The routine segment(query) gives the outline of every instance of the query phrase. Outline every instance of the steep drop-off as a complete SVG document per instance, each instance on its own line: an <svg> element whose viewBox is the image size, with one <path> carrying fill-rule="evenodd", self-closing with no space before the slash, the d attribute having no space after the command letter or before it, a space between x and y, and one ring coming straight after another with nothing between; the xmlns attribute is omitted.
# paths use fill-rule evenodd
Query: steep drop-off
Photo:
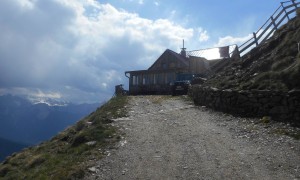
<svg viewBox="0 0 300 180"><path fill-rule="evenodd" d="M110 99L111 100L86 117L67 129L58 134L49 141L46 141L36 146L25 149L22 152L16 153L5 159L0 165L0 179L81 179L84 175L92 160L101 158L105 153L105 148L120 138L116 132L116 128L110 125L112 119L125 116L126 114L124 107L127 101L127 97L118 97Z"/></svg>

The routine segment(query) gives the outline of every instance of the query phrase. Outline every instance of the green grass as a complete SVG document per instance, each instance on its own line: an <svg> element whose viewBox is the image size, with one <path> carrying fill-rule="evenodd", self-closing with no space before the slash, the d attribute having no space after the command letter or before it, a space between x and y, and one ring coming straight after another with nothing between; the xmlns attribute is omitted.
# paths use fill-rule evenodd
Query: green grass
<svg viewBox="0 0 300 180"><path fill-rule="evenodd" d="M285 129L279 128L281 129L277 129L273 131L274 134L285 135L293 138L297 140L300 140L300 131L292 131L292 132Z"/></svg>
<svg viewBox="0 0 300 180"><path fill-rule="evenodd" d="M293 64L295 60L293 57L287 56L289 57L285 57L281 59L276 60L272 65L271 67L272 71L280 71L286 68L292 64Z"/></svg>
<svg viewBox="0 0 300 180"><path fill-rule="evenodd" d="M83 178L88 167L90 167L93 159L99 159L103 156L103 152L99 150L104 148L120 139L118 135L117 129L110 125L113 119L125 116L127 115L126 108L123 107L127 104L127 97L123 96L112 98L110 101L73 126L60 133L49 141L43 143L37 146L26 149L21 152L8 157L4 162L0 164L0 179L78 179ZM92 141L96 141L96 145L87 145L86 143Z"/></svg>
<svg viewBox="0 0 300 180"><path fill-rule="evenodd" d="M154 97L150 99L152 103L156 104L160 104L165 101L172 98L175 98L169 95L162 95L160 96L152 96Z"/></svg>

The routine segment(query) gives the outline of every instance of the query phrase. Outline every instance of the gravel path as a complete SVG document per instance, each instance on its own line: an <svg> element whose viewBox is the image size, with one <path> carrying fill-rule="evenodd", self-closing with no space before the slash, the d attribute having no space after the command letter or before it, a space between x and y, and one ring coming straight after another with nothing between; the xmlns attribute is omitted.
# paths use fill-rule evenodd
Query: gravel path
<svg viewBox="0 0 300 180"><path fill-rule="evenodd" d="M125 133L124 137L119 144L115 147L107 151L107 156L96 163L95 167L90 168L90 175L85 179L121 179L128 180L141 179L145 180L190 179L262 179L266 180L287 179L300 179L300 141L288 136L280 135L284 132L299 132L299 129L294 128L278 123L258 123L259 119L239 118L210 110L204 107L197 107L183 97L157 96L136 96L130 97L129 110L129 117L114 120L113 125L118 127Z"/></svg>

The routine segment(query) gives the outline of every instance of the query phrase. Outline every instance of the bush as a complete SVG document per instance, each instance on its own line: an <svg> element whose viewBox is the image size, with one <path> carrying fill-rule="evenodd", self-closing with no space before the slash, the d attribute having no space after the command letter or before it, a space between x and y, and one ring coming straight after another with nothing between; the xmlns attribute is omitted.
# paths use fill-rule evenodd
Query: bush
<svg viewBox="0 0 300 180"><path fill-rule="evenodd" d="M81 133L77 135L76 135L72 143L72 147L75 147L88 141L85 135L86 134Z"/></svg>
<svg viewBox="0 0 300 180"><path fill-rule="evenodd" d="M278 60L274 63L273 64L271 68L273 71L277 71L282 70L286 68L292 64L294 62L295 62L294 58L292 57L288 57L284 58L280 60Z"/></svg>
<svg viewBox="0 0 300 180"><path fill-rule="evenodd" d="M9 165L5 165L1 167L0 168L0 177L4 177L8 172L12 170L12 169Z"/></svg>
<svg viewBox="0 0 300 180"><path fill-rule="evenodd" d="M32 160L29 160L27 165L26 166L27 169L30 169L35 167L41 164L45 161L45 158L41 155L38 155L34 156L30 159Z"/></svg>

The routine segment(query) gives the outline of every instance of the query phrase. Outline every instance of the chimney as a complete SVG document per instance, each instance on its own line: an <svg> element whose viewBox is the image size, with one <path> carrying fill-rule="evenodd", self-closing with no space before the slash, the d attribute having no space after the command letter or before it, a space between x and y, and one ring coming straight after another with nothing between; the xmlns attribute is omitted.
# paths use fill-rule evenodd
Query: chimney
<svg viewBox="0 0 300 180"><path fill-rule="evenodd" d="M183 40L183 48L181 48L181 53L180 51L181 56L186 57L186 50L185 52L186 48L184 48L184 38Z"/></svg>

